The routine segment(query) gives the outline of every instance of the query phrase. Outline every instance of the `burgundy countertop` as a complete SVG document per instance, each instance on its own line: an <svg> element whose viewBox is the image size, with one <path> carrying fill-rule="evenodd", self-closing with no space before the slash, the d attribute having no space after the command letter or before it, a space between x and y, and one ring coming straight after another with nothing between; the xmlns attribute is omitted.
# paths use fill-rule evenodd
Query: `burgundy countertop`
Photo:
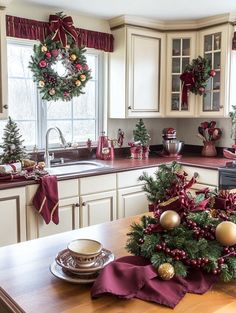
<svg viewBox="0 0 236 313"><path fill-rule="evenodd" d="M92 160L100 163L106 166L95 170L83 173L75 173L67 175L58 176L58 180L62 180L92 176L118 172L131 170L138 169L144 169L150 167L154 167L164 163L168 163L176 159L180 164L210 169L217 169L226 165L229 160L225 158L221 157L212 157L190 156L183 156L179 159L156 156L152 156L147 159L141 160L135 159L131 159L127 157L118 158L112 161ZM0 182L0 189L10 188L24 186L31 184L35 184L36 182L32 180L24 180L18 181L13 179L12 181L8 181Z"/></svg>

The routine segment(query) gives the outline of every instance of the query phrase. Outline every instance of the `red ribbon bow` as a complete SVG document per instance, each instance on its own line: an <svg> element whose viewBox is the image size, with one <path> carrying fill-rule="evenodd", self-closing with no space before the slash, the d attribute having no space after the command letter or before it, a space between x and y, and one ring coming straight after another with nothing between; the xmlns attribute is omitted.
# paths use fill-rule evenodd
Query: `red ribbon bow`
<svg viewBox="0 0 236 313"><path fill-rule="evenodd" d="M64 48L67 44L67 35L69 35L72 37L76 44L78 43L78 35L76 30L74 26L73 25L73 21L71 17L69 16L61 17L57 15L50 15L49 19L50 25L50 29L54 34L52 38L52 40L61 42Z"/></svg>

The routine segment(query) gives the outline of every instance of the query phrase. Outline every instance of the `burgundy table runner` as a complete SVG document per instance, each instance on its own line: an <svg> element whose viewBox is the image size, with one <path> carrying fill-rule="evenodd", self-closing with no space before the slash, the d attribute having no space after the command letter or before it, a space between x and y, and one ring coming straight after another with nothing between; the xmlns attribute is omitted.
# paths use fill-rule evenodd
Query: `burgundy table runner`
<svg viewBox="0 0 236 313"><path fill-rule="evenodd" d="M161 304L169 307L174 308L187 292L199 294L205 293L218 280L217 276L201 272L199 269L191 269L187 277L188 278L176 277L168 281L161 280L158 276L156 269L150 264L150 262L142 257L136 256L126 256L116 260L107 265L101 272L94 284L91 290L91 296L94 299L106 294L112 294L125 299L136 298Z"/></svg>

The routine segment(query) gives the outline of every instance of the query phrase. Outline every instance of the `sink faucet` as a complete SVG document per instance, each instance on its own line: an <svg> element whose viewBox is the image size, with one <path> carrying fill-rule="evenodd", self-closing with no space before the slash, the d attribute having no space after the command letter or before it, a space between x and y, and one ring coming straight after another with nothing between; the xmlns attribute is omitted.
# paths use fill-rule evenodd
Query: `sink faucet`
<svg viewBox="0 0 236 313"><path fill-rule="evenodd" d="M49 134L51 130L56 130L58 132L60 140L64 148L65 148L67 144L65 139L61 131L58 127L51 127L53 128L49 128L46 133L46 145L44 157L45 161L45 164L46 168L50 168L51 166L50 161L51 159L50 160L49 149Z"/></svg>

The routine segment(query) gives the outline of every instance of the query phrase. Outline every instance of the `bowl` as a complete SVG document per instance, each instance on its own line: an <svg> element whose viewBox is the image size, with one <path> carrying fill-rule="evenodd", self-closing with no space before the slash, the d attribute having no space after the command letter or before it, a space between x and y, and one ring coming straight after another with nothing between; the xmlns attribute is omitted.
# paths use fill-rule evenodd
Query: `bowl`
<svg viewBox="0 0 236 313"><path fill-rule="evenodd" d="M78 267L88 267L94 264L101 252L103 247L101 243L95 240L89 239L77 239L70 242L67 247L69 252L71 256L74 261L74 265Z"/></svg>
<svg viewBox="0 0 236 313"><path fill-rule="evenodd" d="M178 155L181 151L184 145L184 143L183 141L175 140L165 140L167 141L163 141L163 143L164 151L170 155Z"/></svg>

